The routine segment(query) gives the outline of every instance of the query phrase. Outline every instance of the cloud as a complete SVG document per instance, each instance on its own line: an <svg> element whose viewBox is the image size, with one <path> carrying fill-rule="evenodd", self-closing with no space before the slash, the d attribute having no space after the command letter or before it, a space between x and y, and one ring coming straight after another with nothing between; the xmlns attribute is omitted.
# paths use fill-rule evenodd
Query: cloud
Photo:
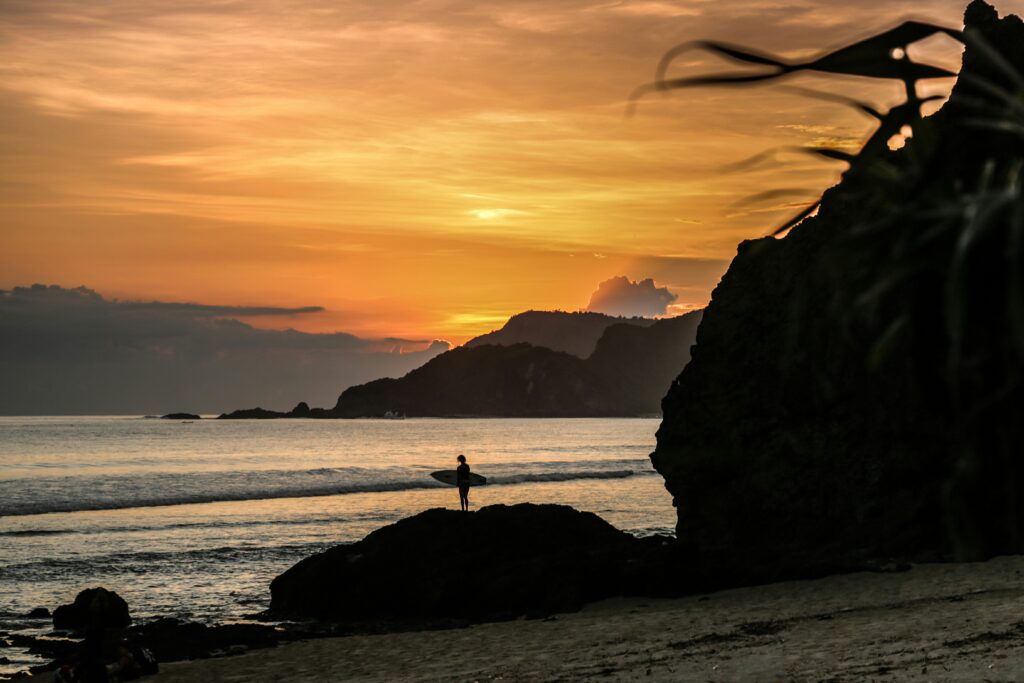
<svg viewBox="0 0 1024 683"><path fill-rule="evenodd" d="M303 399L312 405L332 406L342 389L384 376L399 377L450 347L440 340L365 339L346 333L313 334L294 330L268 330L255 328L234 317L298 316L323 310L314 306L296 308L220 306L190 303L120 301L108 299L90 289L37 285L0 290L0 377L0 414L133 414L181 411L212 413L243 407L290 408Z"/></svg>
<svg viewBox="0 0 1024 683"><path fill-rule="evenodd" d="M171 302L149 301L108 301L95 291L83 286L69 289L54 285L35 284L30 287L16 287L10 291L0 290L0 296L5 297L4 302L13 306L23 305L27 302L44 303L53 308L89 306L105 307L114 306L123 311L160 311L189 318L226 317L295 316L303 314L323 312L324 308L320 306L310 306L289 308L282 307L226 306Z"/></svg>
<svg viewBox="0 0 1024 683"><path fill-rule="evenodd" d="M441 337L451 311L501 311L507 315L532 306L569 306L590 294L586 285L617 273L649 276L694 304L703 302L716 277L691 299L678 278L616 259L674 253L730 259L739 240L765 234L792 214L783 206L772 214L730 211L735 199L783 185L818 192L836 180L839 164L793 154L774 166L723 175L718 168L780 145L811 144L824 133L777 126L830 126L829 137L863 140L874 124L854 109L796 95L774 86L728 91L712 88L647 98L632 121L623 121L626 96L651 77L662 53L677 42L703 38L735 42L772 53L810 55L892 25L911 10L934 21L957 25L965 0L734 0L716 3L704 0L397 0L390 2L339 2L335 0L103 0L2 0L0 54L0 213L3 217L0 288L28 282L87 282L99 289L166 301L226 301L272 291L276 302L300 303L313 291L343 329L364 336ZM797 82L885 106L898 96L888 84L808 75ZM690 75L723 68L713 56L695 54L672 65L672 75ZM949 40L937 45L936 63L957 63L957 48ZM1001 11L1019 11L1024 0L1001 0ZM561 253L606 254L609 259L571 259ZM457 331L470 337L491 328L466 326Z"/></svg>
<svg viewBox="0 0 1024 683"><path fill-rule="evenodd" d="M639 281L630 281L626 276L618 276L600 283L599 287L592 295L587 310L604 313L611 315L631 317L635 316L650 317L665 315L669 306L679 298L665 287L656 287L653 279L649 278Z"/></svg>

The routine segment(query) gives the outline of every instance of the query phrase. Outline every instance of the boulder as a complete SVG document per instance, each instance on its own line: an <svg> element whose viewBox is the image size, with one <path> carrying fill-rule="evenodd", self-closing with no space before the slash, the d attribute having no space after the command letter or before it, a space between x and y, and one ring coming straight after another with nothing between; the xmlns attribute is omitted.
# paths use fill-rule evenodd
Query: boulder
<svg viewBox="0 0 1024 683"><path fill-rule="evenodd" d="M314 617L340 621L454 619L499 619L577 609L589 601L649 588L636 580L635 559L646 545L593 514L558 505L491 505L470 513L435 508L377 530L359 542L334 548L302 560L272 582L270 614L282 617Z"/></svg>
<svg viewBox="0 0 1024 683"><path fill-rule="evenodd" d="M35 619L46 619L51 617L51 614L48 608L42 607L38 607L33 609L25 615L26 618Z"/></svg>
<svg viewBox="0 0 1024 683"><path fill-rule="evenodd" d="M101 587L82 590L76 597L73 603L57 607L53 613L53 625L55 629L80 631L89 628L116 628L127 627L131 622L128 605L118 594Z"/></svg>

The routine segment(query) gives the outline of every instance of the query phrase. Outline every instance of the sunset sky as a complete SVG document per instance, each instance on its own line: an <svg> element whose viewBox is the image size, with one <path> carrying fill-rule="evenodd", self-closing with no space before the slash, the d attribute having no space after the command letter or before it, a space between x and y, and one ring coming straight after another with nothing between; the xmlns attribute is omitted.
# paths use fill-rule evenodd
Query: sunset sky
<svg viewBox="0 0 1024 683"><path fill-rule="evenodd" d="M460 342L525 309L583 309L599 282L618 275L650 279L678 294L675 311L704 305L741 239L765 235L804 199L809 200L835 180L841 167L793 154L760 171L724 173L721 168L769 148L805 144L853 145L871 130L871 121L836 105L797 97L771 85L743 91L711 89L647 98L631 120L623 117L627 94L650 78L661 53L682 40L716 37L797 58L852 41L909 16L959 26L965 3L949 0L835 2L771 0L476 1L208 0L4 0L0 5L0 231L0 289L39 283L90 287L109 299L177 301L228 306L323 307L323 312L249 320L256 326ZM805 76L791 82L892 103L899 93L885 84ZM959 54L949 40L935 39L917 53L954 68ZM777 188L797 188L803 195L744 205L743 197ZM722 66L695 53L674 67L679 75ZM1002 13L1024 10L1019 1L996 3Z"/></svg>

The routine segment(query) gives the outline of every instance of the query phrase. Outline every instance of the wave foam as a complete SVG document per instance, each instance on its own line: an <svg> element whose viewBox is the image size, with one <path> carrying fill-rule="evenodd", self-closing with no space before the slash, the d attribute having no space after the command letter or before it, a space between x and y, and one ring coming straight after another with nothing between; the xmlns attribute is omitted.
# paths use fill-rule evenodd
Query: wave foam
<svg viewBox="0 0 1024 683"><path fill-rule="evenodd" d="M190 475L192 479L181 477L166 477L169 481L139 479L124 487L109 486L110 494L79 483L78 488L89 491L89 497L68 495L59 496L45 495L42 490L35 495L25 495L0 503L0 516L19 516L39 514L126 509L132 508L294 498L446 488L444 484L423 476L393 480L381 479L358 482L344 482L346 471L341 469L321 468L295 472L247 473L232 477L227 472L222 487L213 476L196 490L190 486L198 475ZM593 479L615 479L655 474L649 469L554 469L548 471L489 475L488 485L498 486ZM5 532L1 535L19 536L48 535L51 531L27 529ZM278 482L269 486L262 479L274 479L276 474ZM608 463L621 465L624 461L613 461ZM630 462L636 466L646 461Z"/></svg>

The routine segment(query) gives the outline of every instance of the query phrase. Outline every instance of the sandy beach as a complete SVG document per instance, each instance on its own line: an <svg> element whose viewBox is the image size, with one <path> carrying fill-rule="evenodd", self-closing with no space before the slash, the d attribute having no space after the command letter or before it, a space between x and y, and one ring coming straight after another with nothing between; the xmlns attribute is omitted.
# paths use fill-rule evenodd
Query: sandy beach
<svg viewBox="0 0 1024 683"><path fill-rule="evenodd" d="M997 558L985 563L919 565L908 571L860 573L740 589L670 600L614 599L591 605L579 612L540 620L483 624L455 630L328 638L295 643L231 657L167 664L156 679L164 683L183 681L362 680L474 681L691 680L729 681L832 680L1024 681L1024 556Z"/></svg>

